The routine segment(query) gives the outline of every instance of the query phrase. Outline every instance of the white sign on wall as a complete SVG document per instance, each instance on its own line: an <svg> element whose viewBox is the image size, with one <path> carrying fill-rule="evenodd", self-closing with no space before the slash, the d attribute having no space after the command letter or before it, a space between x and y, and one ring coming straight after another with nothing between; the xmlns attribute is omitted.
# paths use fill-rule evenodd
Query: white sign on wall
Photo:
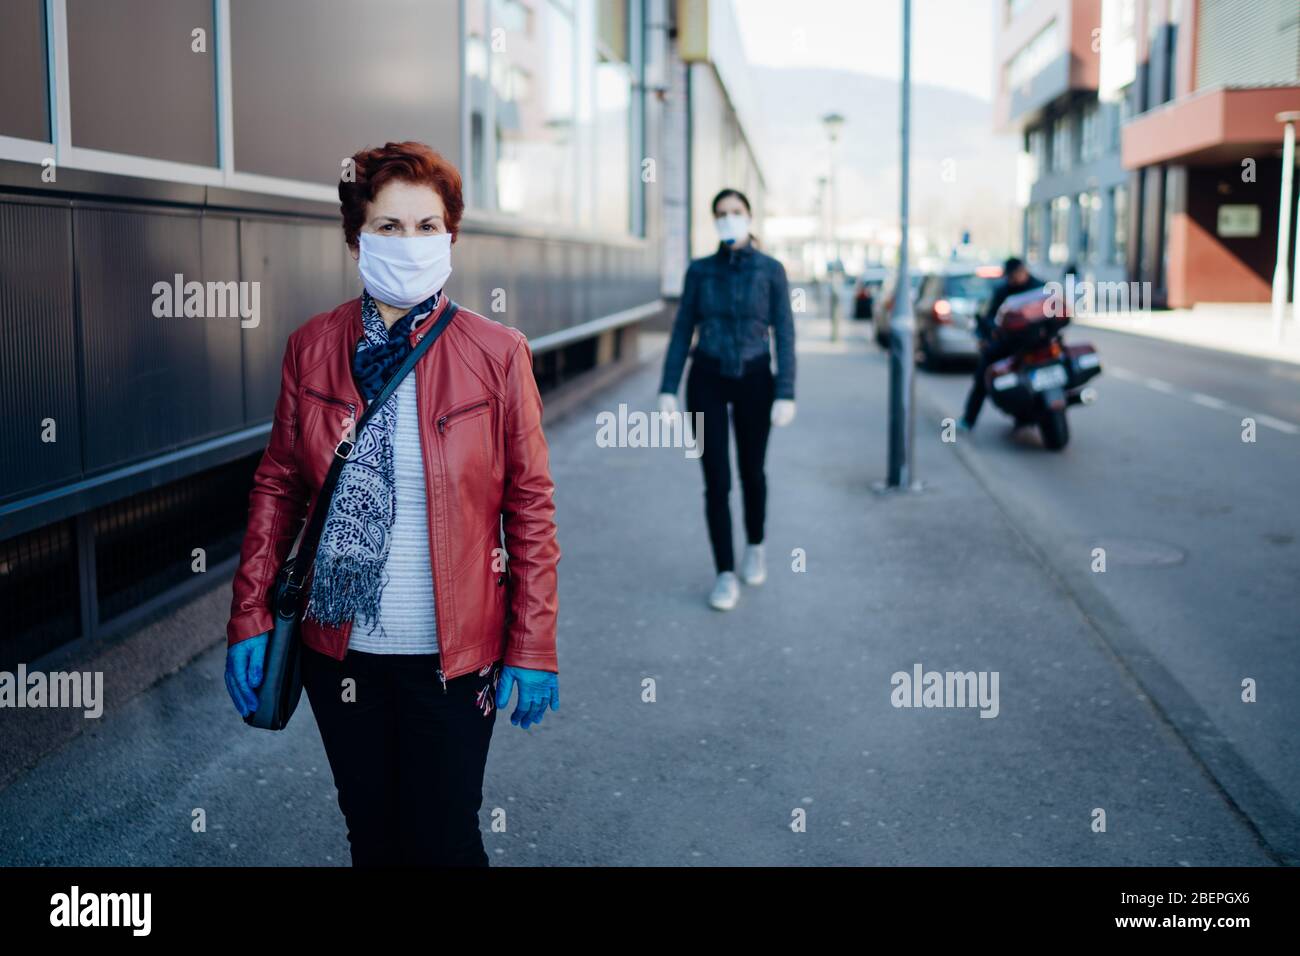
<svg viewBox="0 0 1300 956"><path fill-rule="evenodd" d="M1224 204L1219 207L1217 219L1217 235L1222 238L1254 238L1260 236L1261 220L1260 206L1252 204Z"/></svg>

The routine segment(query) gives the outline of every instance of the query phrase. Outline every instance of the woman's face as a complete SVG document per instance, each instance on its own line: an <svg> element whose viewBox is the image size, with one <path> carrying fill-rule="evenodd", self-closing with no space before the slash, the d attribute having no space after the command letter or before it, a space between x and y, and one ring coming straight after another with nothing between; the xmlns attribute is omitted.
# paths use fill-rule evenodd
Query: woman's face
<svg viewBox="0 0 1300 956"><path fill-rule="evenodd" d="M744 203L736 196L729 195L718 201L714 209L714 213L715 219L728 215L740 215L749 216L749 212L746 208Z"/></svg>
<svg viewBox="0 0 1300 956"><path fill-rule="evenodd" d="M447 233L444 204L438 192L430 186L394 180L383 187L367 205L367 218L360 231L384 236L415 237ZM359 259L359 246L350 249L353 259Z"/></svg>
<svg viewBox="0 0 1300 956"><path fill-rule="evenodd" d="M727 195L716 202L713 212L719 229L719 235L723 242L733 248L745 247L749 239L747 224L750 214L743 201L735 195ZM743 217L739 222L734 217ZM724 223L724 219L730 220Z"/></svg>

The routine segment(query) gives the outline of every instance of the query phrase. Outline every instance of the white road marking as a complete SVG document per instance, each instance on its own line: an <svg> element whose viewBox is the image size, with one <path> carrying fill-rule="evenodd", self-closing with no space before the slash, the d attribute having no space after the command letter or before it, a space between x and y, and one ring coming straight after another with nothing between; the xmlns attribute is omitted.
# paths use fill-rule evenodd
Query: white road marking
<svg viewBox="0 0 1300 956"><path fill-rule="evenodd" d="M1300 426L1265 415L1255 415L1255 420L1259 423L1291 435L1300 434Z"/></svg>
<svg viewBox="0 0 1300 956"><path fill-rule="evenodd" d="M1184 391L1160 379L1142 376L1124 368L1109 365L1104 367L1106 373L1118 379L1136 383L1162 394L1185 399L1200 406L1252 418L1259 424L1282 432L1289 435L1300 435L1300 425L1267 415L1255 413L1249 410L1204 393Z"/></svg>

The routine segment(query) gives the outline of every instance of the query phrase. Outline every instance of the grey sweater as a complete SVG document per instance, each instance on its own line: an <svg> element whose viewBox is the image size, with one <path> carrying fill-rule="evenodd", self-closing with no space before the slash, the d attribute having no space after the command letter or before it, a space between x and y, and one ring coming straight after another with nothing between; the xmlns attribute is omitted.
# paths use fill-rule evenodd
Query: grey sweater
<svg viewBox="0 0 1300 956"><path fill-rule="evenodd" d="M366 652L386 654L430 654L438 652L433 582L429 540L425 478L421 449L416 391L416 375L413 370L398 387L392 401L396 402L397 419L394 437L394 469L396 508L384 573L386 580L381 594L379 618L371 628L359 619L354 622L349 643L350 648Z"/></svg>

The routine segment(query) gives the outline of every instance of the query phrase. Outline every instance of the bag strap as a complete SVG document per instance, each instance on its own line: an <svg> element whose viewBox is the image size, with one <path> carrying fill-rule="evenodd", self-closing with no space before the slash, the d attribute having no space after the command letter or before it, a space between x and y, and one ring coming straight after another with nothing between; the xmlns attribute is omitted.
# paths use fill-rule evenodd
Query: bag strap
<svg viewBox="0 0 1300 956"><path fill-rule="evenodd" d="M351 432L354 439L343 438L337 445L329 468L318 493L311 520L304 529L289 572L288 585L290 589L300 590L305 582L316 552L334 490L342 469L355 447L355 439L370 420L392 396L404 379L451 322L459 307L455 302L448 299L444 313L410 352L356 422ZM310 556L306 562L297 559L304 555Z"/></svg>

